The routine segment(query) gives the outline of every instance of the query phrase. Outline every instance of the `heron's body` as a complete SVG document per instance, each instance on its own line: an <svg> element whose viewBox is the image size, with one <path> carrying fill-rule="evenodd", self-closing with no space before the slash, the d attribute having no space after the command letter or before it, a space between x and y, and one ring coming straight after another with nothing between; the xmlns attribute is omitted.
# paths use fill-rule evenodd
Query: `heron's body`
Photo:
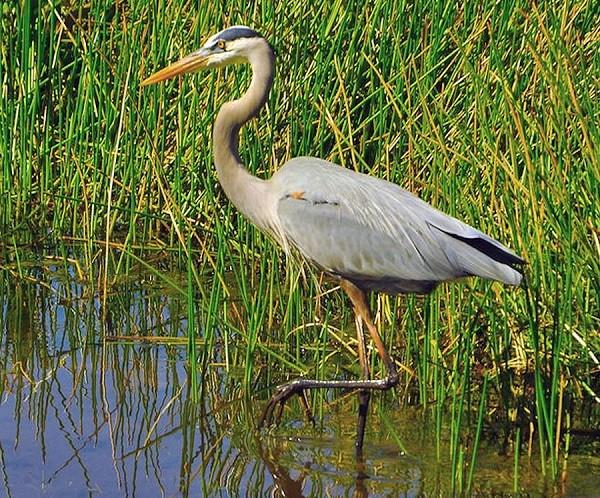
<svg viewBox="0 0 600 498"><path fill-rule="evenodd" d="M369 397L367 389L388 389L397 383L398 377L394 363L389 356L371 319L364 291L377 291L389 293L428 293L440 282L468 276L478 276L514 285L520 284L522 274L512 266L524 261L503 245L476 229L435 209L398 185L344 168L319 158L301 157L290 160L267 181L254 177L244 167L238 153L238 136L240 128L259 111L266 101L273 81L274 57L269 43L254 31L244 26L234 26L215 35L198 51L150 77L143 84L154 83L176 75L202 68L249 61L253 72L251 86L241 98L224 104L216 118L213 133L213 154L219 180L226 194L236 207L258 227L272 236L288 251L297 252L306 260L338 279L352 301L357 315L363 319L388 371L388 376L381 380L370 380L363 335L359 327L359 355L364 381L324 381L300 380L281 386L267 407L265 418L270 419L275 405L281 405L293 394L299 394L308 410L303 390L321 387L346 387L360 390L359 426L357 448L361 448Z"/></svg>
<svg viewBox="0 0 600 498"><path fill-rule="evenodd" d="M502 245L472 227L444 214L395 184L350 170L317 158L303 157L290 160L269 181L268 191L273 192L271 209L276 215L275 229L283 235L282 245L294 247L308 260L329 273L348 279L360 288L393 294L414 292L425 293L431 291L437 282L474 275L511 284L519 284L521 275L509 265L518 261L517 257Z"/></svg>

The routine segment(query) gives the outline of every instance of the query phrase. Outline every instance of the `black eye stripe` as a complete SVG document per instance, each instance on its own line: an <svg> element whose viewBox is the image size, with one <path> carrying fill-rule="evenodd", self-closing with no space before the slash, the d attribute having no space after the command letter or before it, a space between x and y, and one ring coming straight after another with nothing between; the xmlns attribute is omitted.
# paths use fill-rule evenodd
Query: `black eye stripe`
<svg viewBox="0 0 600 498"><path fill-rule="evenodd" d="M229 42L246 38L259 38L262 36L252 29L245 27L231 27L233 28L228 28L213 36L209 41L205 48L212 50L220 49L224 51L227 51L226 43ZM225 44L222 46L219 44Z"/></svg>
<svg viewBox="0 0 600 498"><path fill-rule="evenodd" d="M261 37L256 31L246 27L233 27L227 29L223 31L218 35L220 40L231 41L240 38L250 38Z"/></svg>

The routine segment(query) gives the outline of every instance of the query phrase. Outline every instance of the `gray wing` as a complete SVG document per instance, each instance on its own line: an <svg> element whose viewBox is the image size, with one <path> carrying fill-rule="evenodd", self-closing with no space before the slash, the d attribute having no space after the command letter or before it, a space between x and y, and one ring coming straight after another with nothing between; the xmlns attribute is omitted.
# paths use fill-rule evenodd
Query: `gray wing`
<svg viewBox="0 0 600 498"><path fill-rule="evenodd" d="M328 272L348 278L364 288L392 292L428 292L440 281L471 275L475 275L516 285L521 281L521 274L509 265L524 263L522 259L493 239L456 219L442 213L395 184L349 170L319 159L302 157L289 161L271 180L277 201L278 230L287 244L293 246L307 259Z"/></svg>

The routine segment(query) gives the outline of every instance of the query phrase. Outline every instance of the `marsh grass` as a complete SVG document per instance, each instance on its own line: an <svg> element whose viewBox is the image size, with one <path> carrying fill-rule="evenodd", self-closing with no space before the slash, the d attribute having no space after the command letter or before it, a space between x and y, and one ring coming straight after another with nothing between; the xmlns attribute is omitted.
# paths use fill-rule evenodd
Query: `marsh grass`
<svg viewBox="0 0 600 498"><path fill-rule="evenodd" d="M82 278L107 299L120 277L141 266L152 270L158 283L188 296L189 352L193 384L202 394L204 373L217 348L226 368L242 368L245 391L267 397L273 385L300 374L320 378L358 374L350 306L332 288L286 262L277 249L230 206L215 180L210 149L210 127L220 104L243 91L250 80L247 68L236 68L184 78L141 90L138 83L153 71L198 47L206 36L229 24L249 24L269 37L277 53L277 79L266 110L242 132L241 155L252 172L266 178L291 156L314 155L400 184L442 210L477 227L511 246L528 260L526 284L521 290L477 280L443 285L429 297L372 298L386 341L403 367L400 389L373 404L380 413L412 403L433 409L438 441L449 437L455 489L469 489L479 440L489 438L515 457L515 484L522 452L538 459L543 473L556 478L570 447L569 429L598 421L599 279L600 112L598 86L600 75L600 32L591 2L482 2L460 6L454 2L335 2L310 5L297 1L267 4L232 1L198 5L192 2L33 2L3 3L0 26L0 158L0 265L10 278L27 278L28 270L20 257L23 248L41 247L61 258L76 260ZM311 393L318 414L332 393ZM187 272L186 284L168 280L170 268ZM373 353L372 370L381 374L381 366ZM76 249L61 243L76 240Z"/></svg>

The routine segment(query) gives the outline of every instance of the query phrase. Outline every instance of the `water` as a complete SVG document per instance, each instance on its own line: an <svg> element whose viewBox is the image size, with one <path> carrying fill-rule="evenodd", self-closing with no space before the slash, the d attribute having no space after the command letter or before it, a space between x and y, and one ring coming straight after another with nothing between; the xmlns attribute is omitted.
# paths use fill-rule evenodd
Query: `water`
<svg viewBox="0 0 600 498"><path fill-rule="evenodd" d="M50 268L51 278L16 279L5 271L0 296L0 485L6 496L269 496L446 496L450 489L450 467L446 441L442 442L439 459L432 427L417 409L392 410L384 415L398 428L406 454L386 435L375 402L363 461L356 461L353 448L355 413L351 397L336 396L317 430L303 424L300 410L278 429L259 432L253 428L265 399L248 398L241 386L244 373L213 359L203 371L200 394L193 400L185 342L170 344L156 337L187 336L187 312L183 301L140 278L112 289L110 310L103 310L98 292L74 279L70 271ZM541 477L535 456L530 462L524 455L515 492L512 457L499 456L496 448L483 446L479 452L474 486L475 496L534 496L563 495L596 496L600 488L600 458L570 455L568 477L562 485L550 485Z"/></svg>

